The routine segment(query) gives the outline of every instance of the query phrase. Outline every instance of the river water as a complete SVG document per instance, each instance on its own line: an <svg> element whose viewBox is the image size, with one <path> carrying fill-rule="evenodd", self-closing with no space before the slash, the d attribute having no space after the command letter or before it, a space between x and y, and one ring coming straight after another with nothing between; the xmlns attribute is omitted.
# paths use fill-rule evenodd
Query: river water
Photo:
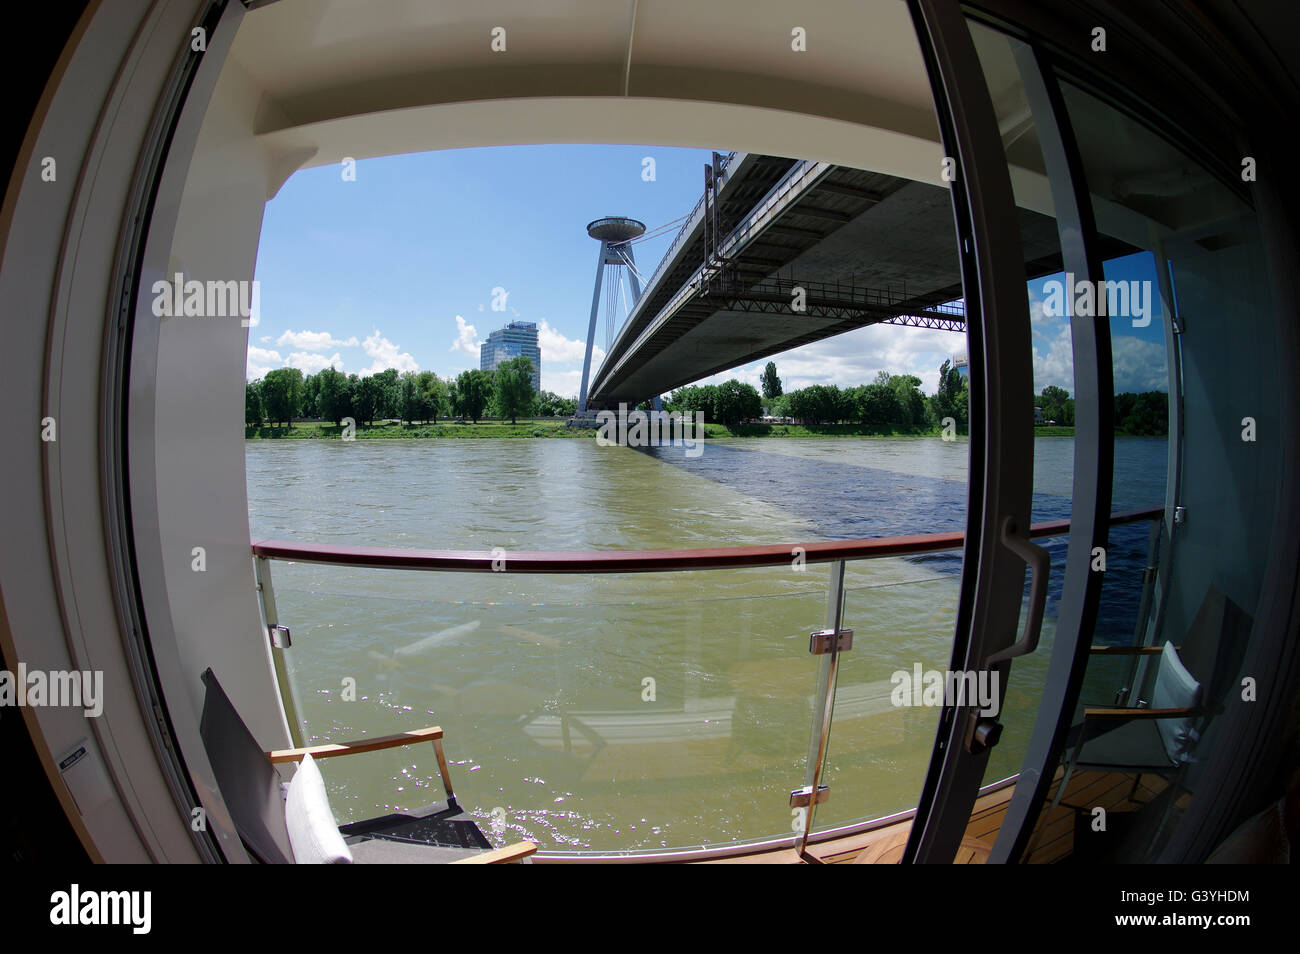
<svg viewBox="0 0 1300 954"><path fill-rule="evenodd" d="M787 834L794 821L788 793L805 783L818 659L808 653L808 634L825 626L829 569L792 567L594 576L426 573L273 563L279 618L294 634L286 659L304 739L309 744L441 724L457 796L497 844L529 838L548 851L637 851L719 845ZM965 527L968 443L930 438L709 441L700 457L687 458L681 448L599 447L594 440L249 441L245 447L252 537L370 546L516 551L661 549L821 541L957 530ZM844 625L855 630L855 647L842 655L826 773L832 796L815 811L818 830L914 807L934 741L938 709L892 705L893 672L947 668L962 565L956 553L852 562L847 568ZM322 764L339 823L432 803L442 795L432 746L375 753ZM1039 652L1013 665L1003 720L1007 727L984 781L1013 775L1023 755L1050 649L1066 549L1055 540L1048 616ZM1149 528L1143 524L1112 531L1098 640L1122 641L1132 635ZM1115 511L1164 503L1165 439L1124 438L1116 441ZM1069 438L1037 438L1034 464L1034 520L1068 517L1073 445Z"/></svg>

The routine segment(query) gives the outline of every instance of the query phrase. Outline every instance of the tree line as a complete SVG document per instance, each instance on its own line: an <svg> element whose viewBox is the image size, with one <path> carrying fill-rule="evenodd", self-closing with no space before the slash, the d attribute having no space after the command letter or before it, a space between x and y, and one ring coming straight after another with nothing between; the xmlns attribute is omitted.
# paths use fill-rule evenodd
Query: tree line
<svg viewBox="0 0 1300 954"><path fill-rule="evenodd" d="M832 424L851 423L915 433L943 426L945 418L952 418L960 435L969 433L969 381L947 360L940 366L937 392L928 396L921 391L921 379L914 375L879 372L874 383L843 388L833 385L813 385L785 393L774 362L767 362L760 380L763 392L734 378L719 385L694 385L675 390L666 403L668 409L692 414L702 410L706 420L730 425L755 420L766 414L807 424ZM1131 436L1166 435L1168 427L1168 394L1154 391L1116 394L1114 401L1114 433ZM1075 401L1063 387L1046 386L1033 403L1043 411L1043 421L1065 426L1075 425Z"/></svg>
<svg viewBox="0 0 1300 954"><path fill-rule="evenodd" d="M1168 434L1168 393L1151 391L1142 393L1125 392L1114 395L1113 420L1114 432L1119 435L1134 436L1163 436ZM1075 426L1075 401L1064 388L1049 386L1043 389L1035 402L1041 410L1045 421L1068 426Z"/></svg>
<svg viewBox="0 0 1300 954"><path fill-rule="evenodd" d="M246 426L283 425L302 419L338 422L347 416L360 423L397 419L409 423L437 423L440 418L479 421L487 416L516 422L518 417L568 417L576 413L576 400L531 387L532 361L521 356L501 364L495 371L469 370L444 379L429 371L400 373L392 368L371 376L346 375L330 367L306 377L298 368L279 368L246 385ZM735 378L716 385L692 385L674 390L664 403L667 410L692 415L701 411L706 421L735 426L767 414L805 424L853 423L905 432L919 432L942 426L946 417L955 420L957 433L969 433L969 383L948 360L940 366L938 387L933 395L922 394L918 376L881 371L873 383L846 388L818 384L785 393L774 362L768 362L761 378L762 391ZM1168 395L1163 392L1124 393L1114 396L1114 429L1117 434L1141 436L1168 434ZM1045 420L1069 427L1075 424L1075 401L1062 387L1048 386L1034 399Z"/></svg>
<svg viewBox="0 0 1300 954"><path fill-rule="evenodd" d="M530 359L521 357L502 363L495 371L469 370L446 380L430 371L401 373L391 368L371 376L346 375L330 367L307 377L297 368L273 369L264 378L246 383L246 426L283 425L302 419L338 422L349 417L358 423L371 424L376 420L399 420L409 423L436 423L441 418L479 421L487 415L516 422L519 417L571 416L576 410L576 401L547 391L535 392L531 382L532 366Z"/></svg>
<svg viewBox="0 0 1300 954"><path fill-rule="evenodd" d="M773 361L766 365L761 380L763 392L734 378L721 384L688 386L674 391L666 403L667 408L687 413L703 412L706 420L731 425L760 418L764 413L806 424L830 424L851 423L914 432L942 426L945 418L952 417L959 433L968 433L969 395L967 380L946 360L940 368L939 384L935 395L922 394L920 377L880 372L873 383L854 387L817 384L785 393Z"/></svg>

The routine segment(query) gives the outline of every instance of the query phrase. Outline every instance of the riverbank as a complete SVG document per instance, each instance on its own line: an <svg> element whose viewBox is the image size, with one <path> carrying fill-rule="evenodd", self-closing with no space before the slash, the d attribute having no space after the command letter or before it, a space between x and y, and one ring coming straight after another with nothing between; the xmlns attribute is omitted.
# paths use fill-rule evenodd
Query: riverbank
<svg viewBox="0 0 1300 954"><path fill-rule="evenodd" d="M538 419L509 424L505 422L485 421L476 424L447 422L434 424L405 424L387 422L355 426L354 438L358 440L391 439L442 439L545 438L566 439L595 437L597 428L568 427L566 420ZM912 431L853 424L799 425L770 425L764 424L727 426L720 424L705 424L705 439L754 438L941 437L940 429ZM245 428L245 439L264 440L342 439L344 429L340 425L316 422L298 422L287 426L250 426ZM1035 436L1073 437L1074 427L1035 427Z"/></svg>

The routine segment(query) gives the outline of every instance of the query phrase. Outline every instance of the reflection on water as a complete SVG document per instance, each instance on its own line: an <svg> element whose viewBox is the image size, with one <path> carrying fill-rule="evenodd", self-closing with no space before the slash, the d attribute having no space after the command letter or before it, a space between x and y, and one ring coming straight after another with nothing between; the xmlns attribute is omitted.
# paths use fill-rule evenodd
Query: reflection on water
<svg viewBox="0 0 1300 954"><path fill-rule="evenodd" d="M457 793L495 841L531 838L547 849L623 850L714 845L790 832L789 792L804 781L817 661L808 651L807 634L824 626L827 572L824 566L599 576L416 573L275 563L274 576L280 619L294 630L288 668L310 742L441 724ZM663 448L646 453L579 440L334 442L257 442L246 445L252 535L355 545L481 549L650 549L843 539L962 528L965 514L965 444L913 439L711 442L699 459ZM959 554L856 562L848 568L845 621L858 635L842 661L827 771L833 797L817 810L818 828L913 806L933 744L937 710L893 707L889 677L896 669L946 668L958 593ZM340 823L435 801L440 792L432 746L376 753L323 767ZM1163 494L1164 441L1137 439L1117 443L1116 509L1159 503ZM1015 771L1046 662L1054 618L1050 608L1041 651L1012 670L1007 707L1013 714L992 770ZM1034 519L1068 516L1071 441L1038 439ZM1117 532L1103 611L1122 621L1130 567L1145 556L1145 526L1129 542ZM1065 545L1055 544L1053 582L1057 595ZM356 701L344 700L348 678L356 681Z"/></svg>

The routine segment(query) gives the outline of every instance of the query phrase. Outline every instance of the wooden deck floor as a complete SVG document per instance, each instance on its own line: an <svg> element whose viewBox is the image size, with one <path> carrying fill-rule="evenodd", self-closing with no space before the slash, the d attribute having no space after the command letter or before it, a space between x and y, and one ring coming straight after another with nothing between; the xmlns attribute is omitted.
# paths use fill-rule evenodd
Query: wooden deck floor
<svg viewBox="0 0 1300 954"><path fill-rule="evenodd" d="M1109 812L1131 811L1157 796L1166 784L1159 776L1082 771L1074 773L1060 804L1053 810L1040 814L1028 863L1057 863L1072 855L1076 809L1103 807ZM903 844L912 826L910 820L866 832L810 846L808 852L814 863L853 864L865 851L885 862L897 856L890 848ZM1008 785L980 797L976 802L966 832L966 839L954 862L959 864L982 863L987 851L980 852L979 846L990 849L996 840L1015 786ZM710 860L708 864L808 864L792 848ZM1057 778L1049 792L1049 800L1055 796L1062 774L1059 770Z"/></svg>

